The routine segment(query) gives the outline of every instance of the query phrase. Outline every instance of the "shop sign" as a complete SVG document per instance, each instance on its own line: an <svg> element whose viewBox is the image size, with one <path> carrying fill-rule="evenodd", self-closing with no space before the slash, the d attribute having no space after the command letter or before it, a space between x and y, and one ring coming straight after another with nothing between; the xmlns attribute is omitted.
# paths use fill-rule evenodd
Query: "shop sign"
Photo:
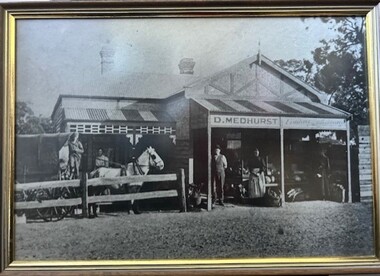
<svg viewBox="0 0 380 276"><path fill-rule="evenodd" d="M283 117L254 116L234 115L211 115L211 127L221 127L244 128L258 128L279 129L280 127L286 129L305 129L328 130L346 130L346 119L326 118L314 118L292 117L291 118Z"/></svg>
<svg viewBox="0 0 380 276"><path fill-rule="evenodd" d="M224 127L247 128L276 128L276 129L280 128L280 117L254 116L232 115L211 115L211 127Z"/></svg>
<svg viewBox="0 0 380 276"><path fill-rule="evenodd" d="M308 129L329 130L346 130L346 120L344 119L321 118L288 118L282 117L281 120L281 126L285 129Z"/></svg>

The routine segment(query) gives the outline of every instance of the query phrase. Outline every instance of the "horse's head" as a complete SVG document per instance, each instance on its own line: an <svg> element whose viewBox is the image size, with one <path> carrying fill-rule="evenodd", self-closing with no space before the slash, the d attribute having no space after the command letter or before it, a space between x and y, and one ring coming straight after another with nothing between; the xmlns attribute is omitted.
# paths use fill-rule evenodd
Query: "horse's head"
<svg viewBox="0 0 380 276"><path fill-rule="evenodd" d="M155 168L159 170L162 170L164 167L164 163L160 156L159 156L155 150L155 149L150 146L151 147L148 147L146 151L149 155L149 164L150 166Z"/></svg>

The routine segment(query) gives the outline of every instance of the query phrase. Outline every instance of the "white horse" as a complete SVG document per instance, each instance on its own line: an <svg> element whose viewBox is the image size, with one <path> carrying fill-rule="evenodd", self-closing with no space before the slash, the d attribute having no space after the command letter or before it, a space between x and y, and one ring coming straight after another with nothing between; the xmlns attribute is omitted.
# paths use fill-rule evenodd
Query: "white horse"
<svg viewBox="0 0 380 276"><path fill-rule="evenodd" d="M164 163L160 156L157 153L154 148L148 147L139 157L132 162L127 164L127 167L123 166L120 168L108 168L102 167L91 173L92 177L104 177L109 178L123 176L143 175L147 175L150 169L151 168L155 168L161 171L164 167ZM134 182L132 183L122 184L118 184L112 185L112 189L126 193L138 193L140 190L143 182ZM91 187L90 185L89 190L89 194L92 195L99 194L104 192L105 188ZM135 214L140 214L137 202L132 200L131 202L132 208ZM96 204L90 204L89 210L91 214L91 206L93 210L93 216L96 216Z"/></svg>

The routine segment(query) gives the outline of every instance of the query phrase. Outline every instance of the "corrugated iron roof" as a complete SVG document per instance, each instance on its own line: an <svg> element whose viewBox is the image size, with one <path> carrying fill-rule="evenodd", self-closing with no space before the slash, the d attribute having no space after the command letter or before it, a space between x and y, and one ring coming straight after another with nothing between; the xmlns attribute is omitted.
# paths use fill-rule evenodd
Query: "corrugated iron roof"
<svg viewBox="0 0 380 276"><path fill-rule="evenodd" d="M78 108L66 108L64 109L65 119L80 120L90 120L90 117L86 109Z"/></svg>
<svg viewBox="0 0 380 276"><path fill-rule="evenodd" d="M98 109L88 108L90 109L86 109L89 116L91 120L102 121L110 120L109 116L107 115L107 111L104 109Z"/></svg>
<svg viewBox="0 0 380 276"><path fill-rule="evenodd" d="M65 120L83 121L102 122L116 121L137 122L175 122L173 118L167 113L163 111L140 110L122 109L105 109L83 108L64 108Z"/></svg>
<svg viewBox="0 0 380 276"><path fill-rule="evenodd" d="M219 113L251 113L257 115L273 115L284 116L317 117L346 118L350 116L350 114L330 106L314 102L296 102L276 101L270 100L266 101L264 100L260 101L244 99L235 99L221 98L217 99L213 98L191 98L205 108L212 112Z"/></svg>

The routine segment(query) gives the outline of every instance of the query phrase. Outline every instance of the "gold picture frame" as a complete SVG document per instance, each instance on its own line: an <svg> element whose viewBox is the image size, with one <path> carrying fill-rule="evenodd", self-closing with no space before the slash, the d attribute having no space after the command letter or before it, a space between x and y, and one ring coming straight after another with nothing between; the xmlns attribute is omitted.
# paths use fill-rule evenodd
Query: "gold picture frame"
<svg viewBox="0 0 380 276"><path fill-rule="evenodd" d="M0 6L2 27L0 51L1 79L1 149L2 156L1 169L1 207L0 272L6 275L73 275L217 275L312 275L354 273L380 273L380 208L379 204L380 168L380 130L379 126L380 118L380 45L380 9L373 1L349 2L343 4L329 1L316 5L314 1L281 1L276 3L268 1L238 1L234 2L222 1L185 1L181 2L160 0L159 1L103 2L53 2L49 3L7 2L1 1ZM270 258L213 259L153 260L81 261L14 261L14 247L16 242L14 231L15 217L13 213L14 203L13 199L14 191L13 187L15 170L15 145L16 59L16 21L26 19L49 19L78 18L82 19L103 18L161 18L184 17L192 18L201 17L281 17L290 16L294 17L313 16L366 16L367 68L369 91L369 106L370 110L373 176L373 204L375 243L375 255L370 257L354 257Z"/></svg>

